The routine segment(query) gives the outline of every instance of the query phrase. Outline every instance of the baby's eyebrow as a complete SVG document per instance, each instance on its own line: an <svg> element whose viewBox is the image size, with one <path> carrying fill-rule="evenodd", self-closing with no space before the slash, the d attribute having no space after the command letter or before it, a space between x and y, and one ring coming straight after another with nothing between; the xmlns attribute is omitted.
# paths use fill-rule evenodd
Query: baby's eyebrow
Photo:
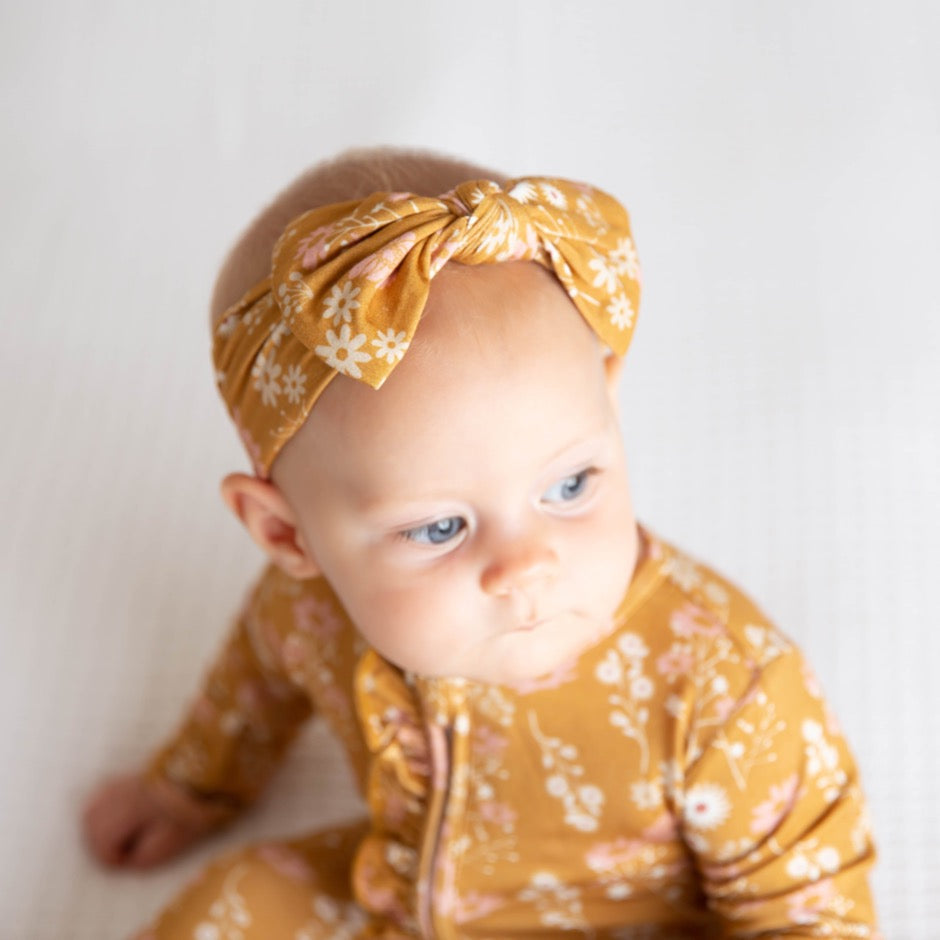
<svg viewBox="0 0 940 940"><path fill-rule="evenodd" d="M544 464L549 465L579 456L581 451L592 451L599 446L606 446L608 428L606 422L601 426L583 435L579 435L576 439L560 448L545 460ZM587 452L584 457L591 456Z"/></svg>

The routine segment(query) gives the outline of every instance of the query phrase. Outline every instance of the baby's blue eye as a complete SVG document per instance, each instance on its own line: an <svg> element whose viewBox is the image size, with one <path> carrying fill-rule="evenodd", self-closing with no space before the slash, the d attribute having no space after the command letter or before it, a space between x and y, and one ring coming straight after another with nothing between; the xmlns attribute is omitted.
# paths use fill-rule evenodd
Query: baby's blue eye
<svg viewBox="0 0 940 940"><path fill-rule="evenodd" d="M589 468L562 479L548 489L542 497L547 502L567 502L575 499L583 493L586 487L588 479L592 472Z"/></svg>
<svg viewBox="0 0 940 940"><path fill-rule="evenodd" d="M467 525L462 518L453 516L407 530L401 533L407 540L423 544L439 545L444 544L456 537Z"/></svg>

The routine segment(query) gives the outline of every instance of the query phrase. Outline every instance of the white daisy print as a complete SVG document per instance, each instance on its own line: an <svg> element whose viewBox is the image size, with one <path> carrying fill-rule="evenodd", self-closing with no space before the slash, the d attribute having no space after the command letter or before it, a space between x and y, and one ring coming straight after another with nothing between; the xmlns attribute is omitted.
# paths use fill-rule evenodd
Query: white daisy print
<svg viewBox="0 0 940 940"><path fill-rule="evenodd" d="M269 338L272 345L279 346L282 339L289 331L288 323L282 319L271 333Z"/></svg>
<svg viewBox="0 0 940 940"><path fill-rule="evenodd" d="M686 794L683 815L686 824L693 828L701 830L710 830L719 826L727 819L730 812L730 803L723 787L714 783L695 784Z"/></svg>
<svg viewBox="0 0 940 940"><path fill-rule="evenodd" d="M625 237L618 240L617 248L610 254L619 273L625 274L632 280L638 280L640 271L638 259L634 244L630 238Z"/></svg>
<svg viewBox="0 0 940 940"><path fill-rule="evenodd" d="M618 293L613 298L611 302L606 309L611 319L611 323L619 329L622 330L632 326L634 317L634 311L629 299L623 293Z"/></svg>
<svg viewBox="0 0 940 940"><path fill-rule="evenodd" d="M278 378L282 370L281 365L262 354L258 358L252 371L255 378L254 388L261 392L262 403L271 406L276 405L278 396L282 390Z"/></svg>
<svg viewBox="0 0 940 940"><path fill-rule="evenodd" d="M534 184L528 181L521 181L514 186L508 193L510 197L521 203L526 203L531 201L536 196L536 190Z"/></svg>
<svg viewBox="0 0 940 940"><path fill-rule="evenodd" d="M373 340L372 345L378 350L375 354L376 358L385 359L390 365L400 361L409 345L405 338L405 331L395 332L391 329L378 332L378 338Z"/></svg>
<svg viewBox="0 0 940 940"><path fill-rule="evenodd" d="M242 317L235 315L231 315L219 323L215 328L217 335L224 338L230 335L239 324Z"/></svg>
<svg viewBox="0 0 940 940"><path fill-rule="evenodd" d="M302 313L305 306L313 297L313 293L309 286L303 281L302 276L294 270L288 277L291 286L282 283L278 289L278 303L285 317L292 318Z"/></svg>
<svg viewBox="0 0 940 940"><path fill-rule="evenodd" d="M288 368L284 376L284 385L283 389L290 404L295 404L299 402L304 394L307 377L298 364L292 364Z"/></svg>
<svg viewBox="0 0 940 940"><path fill-rule="evenodd" d="M350 326L344 323L338 335L331 329L327 331L327 344L317 346L314 351L325 361L327 365L341 373L346 374L354 378L361 378L362 373L357 364L369 361L373 357L369 354L358 350L366 342L367 336L362 333L352 336Z"/></svg>
<svg viewBox="0 0 940 940"><path fill-rule="evenodd" d="M613 295L617 287L617 276L616 271L609 267L603 258L595 257L588 262L588 267L596 272L592 285L601 289Z"/></svg>
<svg viewBox="0 0 940 940"><path fill-rule="evenodd" d="M620 659L614 651L608 651L606 658L599 663L595 669L595 676L599 682L608 685L614 685L621 681L623 673Z"/></svg>
<svg viewBox="0 0 940 940"><path fill-rule="evenodd" d="M644 658L648 655L649 651L643 640L637 633L627 632L621 635L617 642L618 647L627 658Z"/></svg>
<svg viewBox="0 0 940 940"><path fill-rule="evenodd" d="M631 694L634 699L639 701L649 699L653 693L653 685L650 679L643 675L635 676L631 681L630 688Z"/></svg>
<svg viewBox="0 0 940 940"><path fill-rule="evenodd" d="M684 705L682 699L678 696L674 694L668 696L664 704L664 708L669 715L675 718L679 717L682 713L684 709Z"/></svg>
<svg viewBox="0 0 940 940"><path fill-rule="evenodd" d="M552 184L542 183L540 187L545 200L551 205L556 208L565 209L567 205L567 201L565 196L557 187Z"/></svg>
<svg viewBox="0 0 940 940"><path fill-rule="evenodd" d="M330 295L324 303L323 319L331 318L334 327L341 323L350 323L352 312L360 306L359 302L356 298L360 292L360 288L353 286L351 282L347 281L341 286L337 284L332 287Z"/></svg>
<svg viewBox="0 0 940 940"><path fill-rule="evenodd" d="M651 810L656 808L662 803L663 797L662 786L656 781L640 781L632 783L630 789L631 799L640 810Z"/></svg>

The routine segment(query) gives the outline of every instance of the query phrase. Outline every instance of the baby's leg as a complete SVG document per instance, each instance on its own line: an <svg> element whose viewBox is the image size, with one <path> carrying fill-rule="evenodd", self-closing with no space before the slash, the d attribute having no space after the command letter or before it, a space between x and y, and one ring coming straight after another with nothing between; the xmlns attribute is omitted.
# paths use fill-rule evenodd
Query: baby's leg
<svg viewBox="0 0 940 940"><path fill-rule="evenodd" d="M350 872L354 854L364 832L364 823L321 831L290 842L263 843L240 850L216 861L165 910L153 926L136 935L136 940L319 940L323 938L352 939L367 924L367 917L352 898Z"/></svg>

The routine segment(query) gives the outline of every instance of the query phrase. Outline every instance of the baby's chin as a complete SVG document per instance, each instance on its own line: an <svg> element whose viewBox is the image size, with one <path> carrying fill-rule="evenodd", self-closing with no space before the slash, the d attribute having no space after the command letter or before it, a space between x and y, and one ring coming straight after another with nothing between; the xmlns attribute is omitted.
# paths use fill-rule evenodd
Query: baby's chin
<svg viewBox="0 0 940 940"><path fill-rule="evenodd" d="M609 634L613 626L612 622L601 623L581 617L569 616L529 630L520 630L505 634L495 639L490 647L486 661L475 665L464 678L485 683L510 686L520 691L532 691L539 688L551 688L573 678L579 657Z"/></svg>

